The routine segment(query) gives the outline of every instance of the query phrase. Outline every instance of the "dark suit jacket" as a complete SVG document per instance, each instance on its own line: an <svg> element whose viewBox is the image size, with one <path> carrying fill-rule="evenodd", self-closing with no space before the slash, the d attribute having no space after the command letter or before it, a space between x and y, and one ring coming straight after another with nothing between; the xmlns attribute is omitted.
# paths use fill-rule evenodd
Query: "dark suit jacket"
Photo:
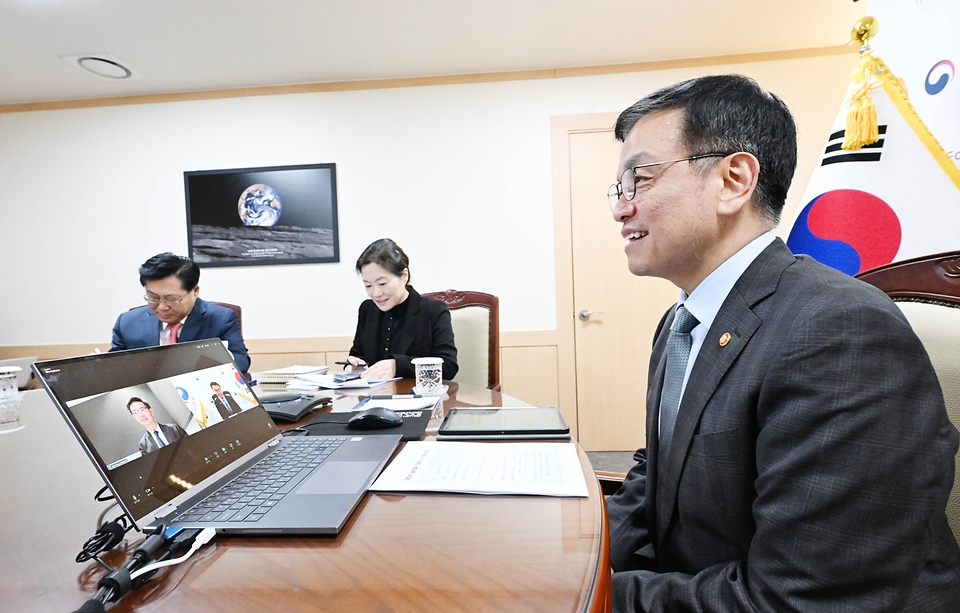
<svg viewBox="0 0 960 613"><path fill-rule="evenodd" d="M443 301L422 298L412 286L408 286L409 293L407 310L402 323L396 333L395 341L392 345L391 357L396 360L396 376L401 377L415 377L415 370L410 360L417 357L439 357L443 359L443 379L452 380L458 371L457 354L449 309ZM373 364L378 353L378 341L383 313L371 299L360 304L356 334L349 355L361 358L369 364Z"/></svg>
<svg viewBox="0 0 960 613"><path fill-rule="evenodd" d="M250 359L242 337L239 321L235 312L227 308L198 299L179 332L178 342L218 338L227 342L237 366L242 373L246 374L250 366ZM113 329L111 351L158 346L162 324L150 308L144 306L122 313L118 318Z"/></svg>
<svg viewBox="0 0 960 613"><path fill-rule="evenodd" d="M241 408L228 390L223 392L226 403L225 403L215 394L212 395L213 402L222 418L226 419L232 415L237 414L241 412Z"/></svg>
<svg viewBox="0 0 960 613"><path fill-rule="evenodd" d="M957 611L960 606L960 553L943 512L953 480L958 434L947 418L940 387L924 348L897 307L882 292L805 257L794 257L778 238L751 264L728 295L702 345L681 403L670 456L657 476L657 422L671 310L661 323L650 364L647 403L647 460L630 471L622 489L608 500L614 611L764 612L769 611ZM719 344L724 333L732 335L728 343Z"/></svg>
<svg viewBox="0 0 960 613"><path fill-rule="evenodd" d="M187 434L179 425L158 423L158 427L164 436L169 445L180 439ZM142 454L147 454L160 449L160 448L152 432L145 432L139 443L139 448Z"/></svg>

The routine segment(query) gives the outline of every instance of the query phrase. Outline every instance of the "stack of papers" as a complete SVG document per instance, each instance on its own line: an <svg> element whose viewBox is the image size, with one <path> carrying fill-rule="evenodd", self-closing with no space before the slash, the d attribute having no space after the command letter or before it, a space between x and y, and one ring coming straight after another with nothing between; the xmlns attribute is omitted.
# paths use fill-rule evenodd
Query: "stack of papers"
<svg viewBox="0 0 960 613"><path fill-rule="evenodd" d="M263 371L258 378L258 387L264 391L286 391L288 382L303 374L323 374L327 372L329 368L328 366L316 366L295 365L278 369Z"/></svg>
<svg viewBox="0 0 960 613"><path fill-rule="evenodd" d="M292 391L315 391L321 388L328 389L336 389L353 388L366 389L376 387L390 381L399 379L399 377L388 379L364 379L360 378L342 382L337 382L332 374L301 374L286 384L286 389Z"/></svg>

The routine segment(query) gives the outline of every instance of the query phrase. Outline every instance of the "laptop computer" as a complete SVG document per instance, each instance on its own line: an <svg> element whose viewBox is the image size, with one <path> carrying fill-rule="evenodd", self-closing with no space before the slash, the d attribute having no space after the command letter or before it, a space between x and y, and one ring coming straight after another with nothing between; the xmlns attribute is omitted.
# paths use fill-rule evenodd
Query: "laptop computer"
<svg viewBox="0 0 960 613"><path fill-rule="evenodd" d="M283 437L234 364L232 356L218 338L179 344L37 362L33 369L113 494L139 530L150 530L160 525L217 529L221 532L244 534L337 534L398 446L400 435L370 435Z"/></svg>

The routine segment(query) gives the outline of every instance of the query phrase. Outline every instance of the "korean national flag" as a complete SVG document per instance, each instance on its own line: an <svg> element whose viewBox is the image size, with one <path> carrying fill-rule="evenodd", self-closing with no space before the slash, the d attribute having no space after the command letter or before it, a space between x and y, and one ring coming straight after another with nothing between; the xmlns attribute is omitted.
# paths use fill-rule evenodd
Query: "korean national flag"
<svg viewBox="0 0 960 613"><path fill-rule="evenodd" d="M852 275L889 263L923 255L960 250L960 110L960 83L956 80L955 66L960 64L960 39L934 35L942 23L960 23L960 2L929 0L919 3L873 0L869 6L881 29L870 43L874 51L905 84L910 102L921 122L933 133L933 141L915 128L881 86L872 90L871 97L876 107L881 140L858 151L841 150L848 109L846 102L841 107L817 167L805 191L802 208L791 229L787 244L794 253L808 254L823 263Z"/></svg>

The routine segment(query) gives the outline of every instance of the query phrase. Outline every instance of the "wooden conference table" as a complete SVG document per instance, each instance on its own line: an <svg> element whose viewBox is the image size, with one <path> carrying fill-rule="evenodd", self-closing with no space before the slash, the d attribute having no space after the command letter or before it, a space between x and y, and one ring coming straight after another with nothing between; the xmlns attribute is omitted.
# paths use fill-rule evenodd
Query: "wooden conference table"
<svg viewBox="0 0 960 613"><path fill-rule="evenodd" d="M247 611L335 611L339 612L402 611L591 612L609 610L610 573L604 501L586 454L579 450L590 498L368 493L337 537L217 537L183 564L161 572L152 580L108 607L108 611L242 612ZM107 504L92 500L102 481L43 389L26 392L21 410L24 429L0 436L0 611L74 611L95 594L97 581L107 572L95 562L77 564L74 560ZM454 406L515 406L527 404L512 397L474 386L450 383L446 398L427 427L426 438L433 437L445 411ZM377 393L407 393L413 381L401 380L377 389ZM347 411L356 403L356 395L336 399L333 411ZM125 556L117 550L103 558L114 567L124 564ZM123 545L131 552L143 537L133 530ZM106 517L118 515L116 507Z"/></svg>

